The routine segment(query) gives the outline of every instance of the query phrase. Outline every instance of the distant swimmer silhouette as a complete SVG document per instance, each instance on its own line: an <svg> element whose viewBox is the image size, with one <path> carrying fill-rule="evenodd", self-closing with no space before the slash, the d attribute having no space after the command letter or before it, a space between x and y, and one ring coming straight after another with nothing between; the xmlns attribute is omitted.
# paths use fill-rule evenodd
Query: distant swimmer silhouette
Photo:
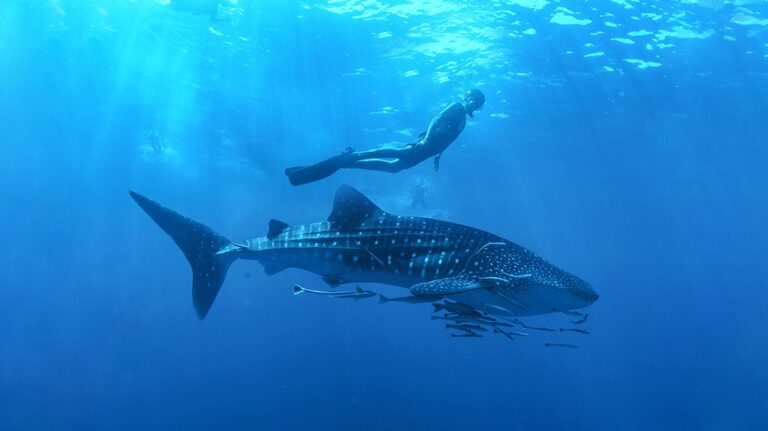
<svg viewBox="0 0 768 431"><path fill-rule="evenodd" d="M212 21L219 21L219 11L221 6L219 0L171 0L165 4L170 4L171 8L177 11L189 13L195 15L208 15Z"/></svg>
<svg viewBox="0 0 768 431"><path fill-rule="evenodd" d="M395 173L414 166L429 158L434 156L434 170L438 171L441 154L458 136L466 126L466 115L473 116L473 112L480 109L486 100L484 95L479 89L470 89L462 101L450 104L432 119L426 132L422 133L417 142L400 147L386 146L364 151L356 151L350 146L341 154L310 166L302 166L287 168L285 172L291 183L295 186L306 184L328 177L340 169L348 168L374 170Z"/></svg>

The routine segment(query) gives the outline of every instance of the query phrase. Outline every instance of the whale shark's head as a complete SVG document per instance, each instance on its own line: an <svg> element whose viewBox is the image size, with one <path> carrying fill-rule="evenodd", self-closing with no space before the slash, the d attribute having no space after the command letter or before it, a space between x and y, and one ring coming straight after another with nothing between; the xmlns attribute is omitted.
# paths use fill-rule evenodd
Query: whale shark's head
<svg viewBox="0 0 768 431"><path fill-rule="evenodd" d="M520 284L518 292L515 296L529 307L529 312L543 313L548 312L574 310L589 306L599 298L598 293L585 281L556 267L552 267L532 274L531 278Z"/></svg>
<svg viewBox="0 0 768 431"><path fill-rule="evenodd" d="M486 244L470 258L467 267L469 272L488 288L476 290L461 297L463 301L475 307L482 307L487 311L492 310L515 315L529 315L544 314L552 312L573 310L589 306L597 300L599 296L587 282L551 264L525 248L509 242L491 242Z"/></svg>
<svg viewBox="0 0 768 431"><path fill-rule="evenodd" d="M569 280L562 282L557 285L550 287L559 292L558 296L560 304L556 305L557 310L565 310L585 307L590 305L598 299L599 295L588 283L573 275L567 274Z"/></svg>
<svg viewBox="0 0 768 431"><path fill-rule="evenodd" d="M555 311L565 311L578 309L589 306L599 298L597 292L585 281L547 262L528 250L521 247L507 243L496 247L488 248L479 266L488 272L498 274L501 281L497 286L508 286L502 298L510 302L505 307L515 314L526 315L543 314Z"/></svg>

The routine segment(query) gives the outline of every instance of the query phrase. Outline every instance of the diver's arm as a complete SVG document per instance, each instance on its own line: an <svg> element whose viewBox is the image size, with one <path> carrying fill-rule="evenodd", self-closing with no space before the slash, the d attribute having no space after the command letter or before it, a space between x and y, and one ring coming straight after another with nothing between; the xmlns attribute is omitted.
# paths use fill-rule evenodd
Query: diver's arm
<svg viewBox="0 0 768 431"><path fill-rule="evenodd" d="M439 163L442 153L443 152L439 153L434 157L434 171L437 172L439 168Z"/></svg>

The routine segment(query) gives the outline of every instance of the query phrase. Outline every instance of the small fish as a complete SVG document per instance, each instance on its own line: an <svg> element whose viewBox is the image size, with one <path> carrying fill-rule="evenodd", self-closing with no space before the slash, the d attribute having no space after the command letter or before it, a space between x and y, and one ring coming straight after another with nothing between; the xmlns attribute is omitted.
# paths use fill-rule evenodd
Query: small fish
<svg viewBox="0 0 768 431"><path fill-rule="evenodd" d="M498 320L489 316L478 316L480 317L475 317L476 320L481 323L487 323L489 324L496 323L499 321Z"/></svg>
<svg viewBox="0 0 768 431"><path fill-rule="evenodd" d="M488 308L498 313L500 313L508 316L513 314L511 311L503 307L497 306L490 304L483 304L483 306Z"/></svg>
<svg viewBox="0 0 768 431"><path fill-rule="evenodd" d="M482 335L470 331L462 334L456 334L450 333L451 337L465 337L482 338Z"/></svg>
<svg viewBox="0 0 768 431"><path fill-rule="evenodd" d="M459 330L471 332L477 330L475 331L487 332L487 329L482 327L478 325L468 324L446 324L446 328Z"/></svg>
<svg viewBox="0 0 768 431"><path fill-rule="evenodd" d="M494 328L494 333L500 333L506 336L507 338L514 339L513 336L529 336L527 335L529 334L515 331L506 331L499 328Z"/></svg>
<svg viewBox="0 0 768 431"><path fill-rule="evenodd" d="M561 343L544 343L545 347L554 347L571 348L575 349L579 348L579 346L571 344Z"/></svg>
<svg viewBox="0 0 768 431"><path fill-rule="evenodd" d="M580 319L575 320L571 320L569 319L570 322L574 324L580 324L584 323L588 319L590 315L588 314L583 314L583 317Z"/></svg>
<svg viewBox="0 0 768 431"><path fill-rule="evenodd" d="M511 327L515 327L516 325L512 323L498 321L495 321L487 323L494 326Z"/></svg>
<svg viewBox="0 0 768 431"><path fill-rule="evenodd" d="M579 312L581 311L573 310L558 310L557 308L553 308L552 311L554 312L558 312L571 316L583 316L583 313Z"/></svg>
<svg viewBox="0 0 768 431"><path fill-rule="evenodd" d="M556 332L556 330L552 328L546 327L534 327L523 324L522 323L522 327L526 329L542 331L549 332Z"/></svg>
<svg viewBox="0 0 768 431"><path fill-rule="evenodd" d="M577 328L560 328L560 332L574 332L582 334L590 334L590 332L586 330Z"/></svg>
<svg viewBox="0 0 768 431"><path fill-rule="evenodd" d="M446 316L448 315L440 316L435 316L431 316L431 320L441 320L453 322L458 324L467 323L485 323L487 322L477 320L473 318L469 317L461 316ZM486 323L489 324L491 323Z"/></svg>
<svg viewBox="0 0 768 431"><path fill-rule="evenodd" d="M433 305L435 313L444 310L448 312L459 314L467 316L472 316L481 317L482 315L481 313L472 307L464 304L450 301L445 301L445 303L434 303Z"/></svg>
<svg viewBox="0 0 768 431"><path fill-rule="evenodd" d="M355 291L328 291L316 290L305 288L295 283L294 286L293 295L299 295L304 293L308 293L337 298L351 298L355 299L366 298L376 295L374 292L361 289L358 285Z"/></svg>
<svg viewBox="0 0 768 431"><path fill-rule="evenodd" d="M517 336L528 336L528 334L526 333L514 331L505 331L512 335Z"/></svg>

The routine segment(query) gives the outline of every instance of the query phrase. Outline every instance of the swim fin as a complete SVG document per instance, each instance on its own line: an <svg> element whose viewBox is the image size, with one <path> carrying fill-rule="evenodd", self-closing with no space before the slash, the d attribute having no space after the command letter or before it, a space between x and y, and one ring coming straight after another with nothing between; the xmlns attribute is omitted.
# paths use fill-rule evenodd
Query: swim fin
<svg viewBox="0 0 768 431"><path fill-rule="evenodd" d="M321 164L309 166L289 168L285 170L291 184L297 186L306 184L320 180L329 176L336 172L340 168L336 167L319 166Z"/></svg>
<svg viewBox="0 0 768 431"><path fill-rule="evenodd" d="M354 162L356 156L351 152L346 152L310 166L301 166L288 168L284 171L292 185L297 186L317 181L327 177L331 175L340 169L350 162Z"/></svg>
<svg viewBox="0 0 768 431"><path fill-rule="evenodd" d="M287 168L285 170L285 175L290 176L293 172L306 168L306 166L295 166L297 167L293 167Z"/></svg>

